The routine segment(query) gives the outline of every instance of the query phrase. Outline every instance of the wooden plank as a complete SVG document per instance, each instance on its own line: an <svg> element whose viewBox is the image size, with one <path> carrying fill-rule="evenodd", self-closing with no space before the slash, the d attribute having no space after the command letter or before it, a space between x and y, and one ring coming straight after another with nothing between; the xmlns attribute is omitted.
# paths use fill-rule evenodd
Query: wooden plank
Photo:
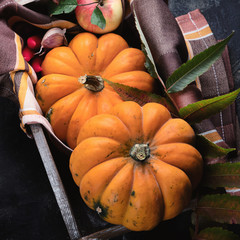
<svg viewBox="0 0 240 240"><path fill-rule="evenodd" d="M31 130L39 152L44 166L51 186L55 196L56 200L61 212L64 221L70 238L72 240L76 240L80 238L81 236L80 231L79 233L78 227L69 202L62 182L60 177L56 166L50 150L42 128L40 124L32 124L34 125L30 125Z"/></svg>

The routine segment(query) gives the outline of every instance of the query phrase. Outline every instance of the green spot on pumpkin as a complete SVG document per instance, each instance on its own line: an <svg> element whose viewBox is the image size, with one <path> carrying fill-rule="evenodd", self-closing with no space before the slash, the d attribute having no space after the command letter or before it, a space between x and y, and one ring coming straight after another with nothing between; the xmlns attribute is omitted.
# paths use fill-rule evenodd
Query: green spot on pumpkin
<svg viewBox="0 0 240 240"><path fill-rule="evenodd" d="M137 223L134 219L132 222L135 227L137 226Z"/></svg>
<svg viewBox="0 0 240 240"><path fill-rule="evenodd" d="M134 190L131 192L131 196L135 196L135 191Z"/></svg>
<svg viewBox="0 0 240 240"><path fill-rule="evenodd" d="M84 199L88 202L89 200L90 191L88 190L84 195Z"/></svg>
<svg viewBox="0 0 240 240"><path fill-rule="evenodd" d="M50 108L46 114L46 118L51 124L51 117L53 113L53 108Z"/></svg>
<svg viewBox="0 0 240 240"><path fill-rule="evenodd" d="M36 96L37 100L38 100L43 103L44 103L44 101L41 96L42 95L36 94Z"/></svg>

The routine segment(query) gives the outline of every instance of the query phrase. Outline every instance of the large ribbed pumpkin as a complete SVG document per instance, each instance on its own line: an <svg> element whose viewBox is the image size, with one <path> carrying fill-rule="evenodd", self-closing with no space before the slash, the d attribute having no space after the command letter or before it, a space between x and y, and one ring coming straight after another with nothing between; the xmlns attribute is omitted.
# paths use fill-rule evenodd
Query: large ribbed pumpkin
<svg viewBox="0 0 240 240"><path fill-rule="evenodd" d="M79 130L84 122L92 116L101 113L108 112L113 105L122 101L118 94L114 92L112 88L103 81L103 78L147 91L152 91L153 85L153 79L145 70L145 55L141 50L129 47L126 41L119 35L112 33L103 35L98 39L95 35L85 32L77 35L72 39L68 46L63 46L55 48L48 52L42 64L42 72L44 76L39 80L36 86L36 98L40 106L50 122L56 135L64 142L65 142L73 149L76 145L76 140Z"/></svg>
<svg viewBox="0 0 240 240"><path fill-rule="evenodd" d="M155 103L148 103L141 107L136 102L121 102L114 106L111 114L100 114L89 119L80 130L78 137L78 144L72 153L70 159L70 168L73 179L80 189L80 194L87 205L92 209L96 210L103 219L113 224L120 224L134 231L150 230L156 226L160 221L170 219L178 215L189 203L193 190L201 180L203 163L200 153L194 148L195 134L190 125L182 119L172 118L168 110L162 105Z"/></svg>

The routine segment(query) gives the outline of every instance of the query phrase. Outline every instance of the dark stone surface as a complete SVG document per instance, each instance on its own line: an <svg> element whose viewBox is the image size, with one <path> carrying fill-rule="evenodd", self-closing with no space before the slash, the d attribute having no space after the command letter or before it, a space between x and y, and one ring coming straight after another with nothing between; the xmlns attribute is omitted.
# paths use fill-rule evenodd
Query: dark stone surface
<svg viewBox="0 0 240 240"><path fill-rule="evenodd" d="M34 141L26 136L19 126L18 110L17 106L7 99L0 98L0 187L0 239L4 240L39 239L68 239L66 230L53 194L44 168Z"/></svg>

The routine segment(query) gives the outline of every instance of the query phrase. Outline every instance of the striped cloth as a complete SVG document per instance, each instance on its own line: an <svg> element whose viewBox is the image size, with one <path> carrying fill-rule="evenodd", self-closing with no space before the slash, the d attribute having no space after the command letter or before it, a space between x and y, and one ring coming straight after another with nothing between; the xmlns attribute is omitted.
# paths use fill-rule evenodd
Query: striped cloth
<svg viewBox="0 0 240 240"><path fill-rule="evenodd" d="M190 58L204 50L217 42L206 20L199 10L197 9L185 15L177 17L176 19L181 29L186 42ZM231 73L231 68L229 64L228 54L226 49L222 57L217 60L217 62L212 65L210 69L196 80L196 85L201 91L204 99L219 96L233 90L234 86L233 79ZM197 125L201 135L203 135L211 141L221 146L226 147L226 142L231 147L236 147L236 119L235 106L233 103L231 106L210 118L212 123L205 121Z"/></svg>
<svg viewBox="0 0 240 240"><path fill-rule="evenodd" d="M23 40L22 36L13 31L15 24L23 21L39 29L49 29L55 27L59 27L63 29L72 29L77 25L73 23L65 20L54 19L40 13L31 10L19 4L12 0L2 0L0 4L0 59L0 96L7 97L16 102L15 96L17 96L19 107L19 116L21 120L21 128L30 136L30 132L27 127L28 125L37 123L41 124L54 136L57 141L61 141L56 138L48 121L42 114L42 112L35 98L34 89L34 85L39 80L35 72L29 63L25 61L22 54ZM15 97L13 94L14 91Z"/></svg>
<svg viewBox="0 0 240 240"><path fill-rule="evenodd" d="M74 23L64 20L54 19L26 8L18 4L12 0L2 0L0 4L0 96L9 97L13 100L18 100L20 112L21 125L24 131L28 133L28 125L38 123L43 125L48 131L55 141L56 141L66 149L71 150L66 146L55 136L49 123L43 115L34 95L34 84L37 82L38 78L32 67L25 61L22 55L22 37L12 30L15 22L24 21L35 27L42 29L48 29L54 27L59 27L69 29L76 27ZM197 10L183 16L174 19L164 2L160 2L157 0L148 0L146 6L139 0L134 0L130 3L139 10L139 17L145 25L145 29L153 31L149 36L151 44L157 57L156 62L162 75L163 79L178 67L186 58L184 51L187 44L188 54L190 58L215 43L217 43L203 15ZM217 144L225 147L230 146L234 148L235 144L234 123L235 111L232 106L211 119L204 121L196 126L198 132ZM202 75L196 82L197 86L201 91L204 98L214 97L232 90L233 86L231 82L231 73L228 74L226 65L227 61L219 59L208 72ZM152 26L152 21L156 21L156 25ZM159 19L161 12L164 17ZM228 60L227 52L224 58ZM150 15L149 11L156 11ZM170 16L166 18L166 13ZM150 18L151 22L146 20ZM159 32L156 27L159 26ZM157 63L161 60L161 64ZM181 31L182 31L184 38L182 36ZM162 31L162 34L158 33ZM185 38L186 44L184 43Z"/></svg>

